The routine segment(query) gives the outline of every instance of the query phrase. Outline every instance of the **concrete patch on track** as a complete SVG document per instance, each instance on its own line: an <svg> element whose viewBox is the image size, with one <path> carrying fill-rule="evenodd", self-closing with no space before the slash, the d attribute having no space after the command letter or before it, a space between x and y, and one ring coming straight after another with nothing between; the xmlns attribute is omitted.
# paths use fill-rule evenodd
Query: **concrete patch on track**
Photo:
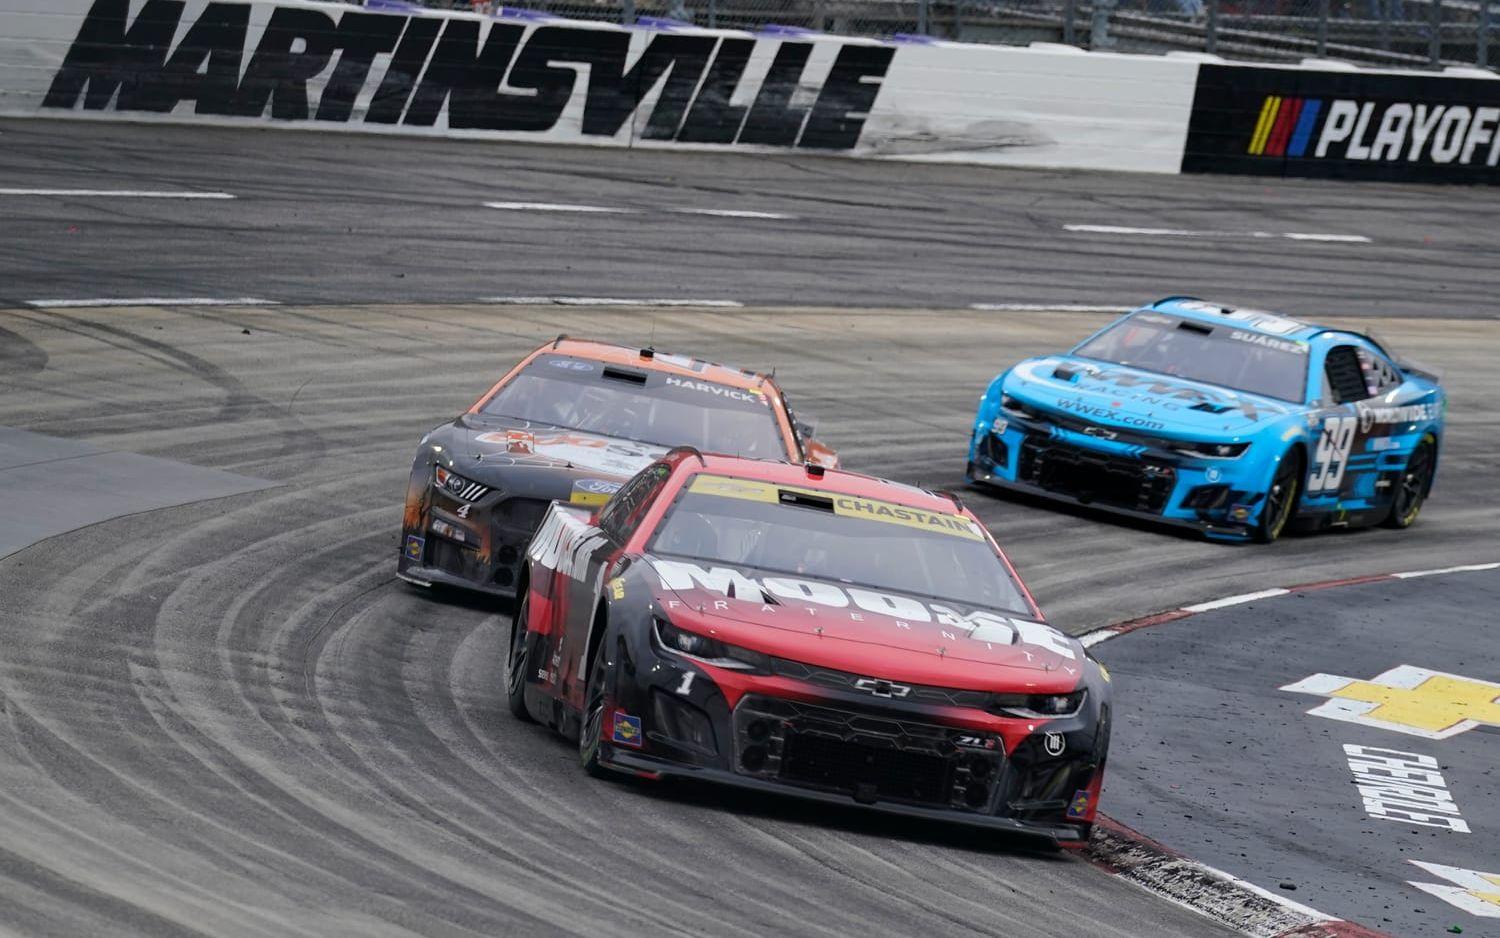
<svg viewBox="0 0 1500 938"><path fill-rule="evenodd" d="M1336 917L1402 935L1438 935L1455 927L1479 934L1500 906L1494 847L1500 828L1500 659L1491 632L1500 595L1500 564L1476 564L1464 569L1297 588L1229 604L1208 603L1113 631L1119 636L1091 652L1110 667L1119 691L1111 774L1102 799L1111 815L1229 875L1271 890L1295 890L1296 900Z"/></svg>
<svg viewBox="0 0 1500 938"><path fill-rule="evenodd" d="M105 450L80 441L51 437L0 426L0 558L41 540L124 515L245 493L271 486L270 482L138 454Z"/></svg>

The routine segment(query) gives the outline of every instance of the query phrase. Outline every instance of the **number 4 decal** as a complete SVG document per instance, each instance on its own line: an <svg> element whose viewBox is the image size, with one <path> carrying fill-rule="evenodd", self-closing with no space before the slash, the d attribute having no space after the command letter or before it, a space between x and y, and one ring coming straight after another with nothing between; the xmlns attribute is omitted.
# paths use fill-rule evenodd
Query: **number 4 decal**
<svg viewBox="0 0 1500 938"><path fill-rule="evenodd" d="M1331 491L1336 492L1341 484L1358 425L1358 418L1350 416L1342 417L1335 416L1325 419L1318 442L1311 475L1308 480L1308 494L1317 494Z"/></svg>

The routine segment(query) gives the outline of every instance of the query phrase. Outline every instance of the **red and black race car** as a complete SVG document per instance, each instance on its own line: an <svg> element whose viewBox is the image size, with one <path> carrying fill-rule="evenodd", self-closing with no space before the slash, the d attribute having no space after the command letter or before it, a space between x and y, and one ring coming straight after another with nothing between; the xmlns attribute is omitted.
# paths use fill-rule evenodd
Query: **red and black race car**
<svg viewBox="0 0 1500 938"><path fill-rule="evenodd" d="M679 447L634 476L600 509L553 504L528 550L510 648L507 688L511 710L578 740L581 762L592 775L612 770L648 777L682 776L912 816L1035 834L1073 845L1086 839L1094 821L1109 738L1109 677L1077 641L1050 627L986 528L951 496L821 467L708 455Z"/></svg>
<svg viewBox="0 0 1500 938"><path fill-rule="evenodd" d="M551 501L602 505L626 480L673 447L684 445L760 458L838 466L837 454L811 437L812 425L797 416L772 376L663 352L561 336L527 355L465 413L428 433L419 445L408 483L397 575L419 586L450 585L502 596L514 596L523 553Z"/></svg>

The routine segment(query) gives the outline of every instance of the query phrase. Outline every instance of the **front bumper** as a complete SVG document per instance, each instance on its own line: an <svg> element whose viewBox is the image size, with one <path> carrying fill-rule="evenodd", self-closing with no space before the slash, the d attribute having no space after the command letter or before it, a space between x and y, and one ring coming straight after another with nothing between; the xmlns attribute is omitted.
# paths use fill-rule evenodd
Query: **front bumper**
<svg viewBox="0 0 1500 938"><path fill-rule="evenodd" d="M495 490L471 504L429 485L424 491L409 499L401 536L397 575L403 579L424 586L439 584L506 598L514 598L526 550L550 502L544 499L512 497Z"/></svg>
<svg viewBox="0 0 1500 938"><path fill-rule="evenodd" d="M617 771L651 777L694 779L760 793L780 795L825 804L858 808L882 814L999 831L1042 838L1058 844L1073 844L1087 841L1091 824L1057 824L1019 820L1007 817L960 813L951 810L890 802L860 802L847 795L788 785L777 781L751 777L712 767L688 765L608 745L602 752L601 765Z"/></svg>
<svg viewBox="0 0 1500 938"><path fill-rule="evenodd" d="M1003 433L978 430L971 445L966 477L969 483L1022 492L1062 503L1103 510L1118 515L1194 530L1214 539L1240 541L1249 539L1264 497L1234 480L1232 467L1207 464L1173 455L1157 455L1095 443L1082 435L1064 431L1043 432L1011 424Z"/></svg>
<svg viewBox="0 0 1500 938"><path fill-rule="evenodd" d="M820 670L817 684L802 675L808 668L779 660L771 673L727 671L663 650L653 640L636 635L611 670L606 727L620 726L626 732L613 738L607 729L601 741L601 763L618 771L700 779L741 788L909 817L1030 835L1062 843L1085 841L1094 819L1108 740L1108 706L1099 690L1091 691L1083 710L1071 717L1043 720L999 717L966 700L973 692L913 693L911 701L875 697L853 689L854 677Z"/></svg>

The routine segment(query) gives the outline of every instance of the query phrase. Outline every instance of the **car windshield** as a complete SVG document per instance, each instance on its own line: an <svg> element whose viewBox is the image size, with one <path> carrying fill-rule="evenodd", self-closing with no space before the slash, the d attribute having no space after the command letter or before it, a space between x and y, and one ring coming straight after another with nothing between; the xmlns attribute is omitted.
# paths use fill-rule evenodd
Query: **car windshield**
<svg viewBox="0 0 1500 938"><path fill-rule="evenodd" d="M710 452L761 458L785 459L787 455L780 429L768 399L762 393L692 378L561 355L540 355L481 407L481 413L670 447L686 445Z"/></svg>
<svg viewBox="0 0 1500 938"><path fill-rule="evenodd" d="M1307 344L1230 325L1213 325L1152 313L1137 313L1123 320L1074 350L1079 356L1193 380L1299 404L1304 400L1309 357Z"/></svg>
<svg viewBox="0 0 1500 938"><path fill-rule="evenodd" d="M975 522L959 514L936 513L899 504L700 473L676 501L655 534L649 548L656 553L904 593L970 607L984 607L1030 618L1035 616L1021 590Z"/></svg>

